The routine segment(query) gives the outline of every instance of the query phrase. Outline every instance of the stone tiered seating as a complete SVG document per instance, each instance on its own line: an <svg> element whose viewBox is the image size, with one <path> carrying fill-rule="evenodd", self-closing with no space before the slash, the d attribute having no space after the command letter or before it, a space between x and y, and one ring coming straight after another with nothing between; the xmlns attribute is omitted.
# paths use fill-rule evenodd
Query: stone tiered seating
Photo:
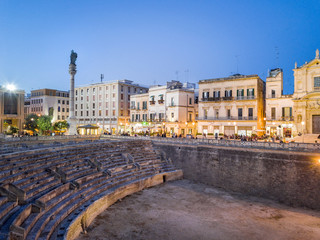
<svg viewBox="0 0 320 240"><path fill-rule="evenodd" d="M23 153L5 154L0 162L0 238L23 239L62 239L66 236L68 227L93 203L110 193L124 186L150 178L162 172L172 172L177 171L165 161L154 150L150 141L144 141L140 143L127 141L123 143L115 142L91 142L78 144L71 146L61 146L54 149L43 149L27 151ZM176 176L181 176L181 172Z"/></svg>

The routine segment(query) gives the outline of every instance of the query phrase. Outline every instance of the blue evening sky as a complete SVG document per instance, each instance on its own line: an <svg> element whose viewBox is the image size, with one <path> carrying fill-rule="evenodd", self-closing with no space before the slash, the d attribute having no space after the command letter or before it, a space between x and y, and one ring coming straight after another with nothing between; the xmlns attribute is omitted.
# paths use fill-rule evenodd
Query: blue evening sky
<svg viewBox="0 0 320 240"><path fill-rule="evenodd" d="M73 49L78 53L76 82L76 86L100 81L100 74L103 73L106 81L118 79L129 79L144 85L162 84L175 78L181 81L197 82L202 79L221 77L225 77L238 72L242 74L258 74L264 81L270 68L280 67L284 69L284 93L293 93L293 70L295 61L300 65L314 58L316 49L320 47L320 0L262 1L202 0L151 0L147 1L129 0L57 0L53 1L45 0L0 0L0 85L13 81L19 88L28 92L32 89L51 88L69 90L69 79L68 68L70 51Z"/></svg>

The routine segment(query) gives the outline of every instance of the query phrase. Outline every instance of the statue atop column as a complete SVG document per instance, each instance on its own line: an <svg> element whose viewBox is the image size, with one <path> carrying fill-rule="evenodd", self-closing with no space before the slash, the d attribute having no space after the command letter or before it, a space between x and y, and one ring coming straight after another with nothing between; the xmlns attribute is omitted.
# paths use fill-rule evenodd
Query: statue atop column
<svg viewBox="0 0 320 240"><path fill-rule="evenodd" d="M70 59L70 64L77 65L75 64L77 57L77 53L72 50L71 52Z"/></svg>
<svg viewBox="0 0 320 240"><path fill-rule="evenodd" d="M74 78L77 71L76 68L76 64L75 64L77 57L77 53L72 50L71 52L70 59L69 69L70 79L70 89L69 114L68 122L70 127L69 126L68 135L77 135L77 123L76 118L74 112L74 91L75 87L74 86L75 80Z"/></svg>

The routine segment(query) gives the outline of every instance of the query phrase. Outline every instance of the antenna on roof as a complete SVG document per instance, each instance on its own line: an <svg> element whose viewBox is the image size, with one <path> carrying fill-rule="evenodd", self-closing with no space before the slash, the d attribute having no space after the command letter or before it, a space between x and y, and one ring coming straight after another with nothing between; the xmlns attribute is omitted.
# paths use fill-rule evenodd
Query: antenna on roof
<svg viewBox="0 0 320 240"><path fill-rule="evenodd" d="M188 82L189 73L189 69L187 69L183 72L185 72L185 82Z"/></svg>
<svg viewBox="0 0 320 240"><path fill-rule="evenodd" d="M104 78L104 74L101 74L100 76L101 80L101 84Z"/></svg>

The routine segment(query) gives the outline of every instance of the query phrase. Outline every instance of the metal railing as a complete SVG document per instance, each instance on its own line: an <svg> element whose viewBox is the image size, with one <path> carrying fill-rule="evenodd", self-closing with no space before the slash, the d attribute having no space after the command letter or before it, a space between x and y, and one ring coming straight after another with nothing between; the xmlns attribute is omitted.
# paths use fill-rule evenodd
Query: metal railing
<svg viewBox="0 0 320 240"><path fill-rule="evenodd" d="M196 120L257 120L257 117L250 116L244 117L239 117L232 116L228 117L197 117Z"/></svg>
<svg viewBox="0 0 320 240"><path fill-rule="evenodd" d="M316 143L297 143L293 142L287 143L265 142L257 141L248 141L230 140L222 139L224 140L216 139L209 139L203 138L199 139L177 138L169 138L171 137L164 138L160 137L138 136L137 137L131 136L125 136L105 135L101 135L101 139L106 139L129 140L150 140L156 143L180 144L189 145L207 145L218 146L233 147L248 148L269 149L280 150L293 151L302 152L300 151L309 152L320 152L320 144Z"/></svg>

